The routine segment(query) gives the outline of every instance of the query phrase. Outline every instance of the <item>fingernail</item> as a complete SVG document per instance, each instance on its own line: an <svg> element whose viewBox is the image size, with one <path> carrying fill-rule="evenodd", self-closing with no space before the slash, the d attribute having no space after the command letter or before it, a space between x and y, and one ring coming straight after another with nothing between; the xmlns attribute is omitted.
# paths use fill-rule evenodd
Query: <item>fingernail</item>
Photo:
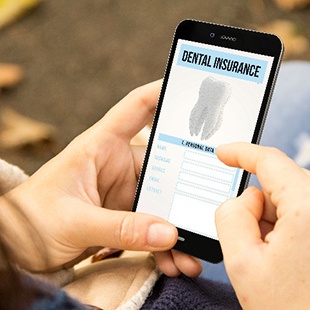
<svg viewBox="0 0 310 310"><path fill-rule="evenodd" d="M175 233L176 235L175 229L171 226L165 224L159 223L155 223L150 226L148 232L147 240L148 244L149 245L153 247L159 247L157 248L164 247L171 247L173 246L173 242L175 238Z"/></svg>

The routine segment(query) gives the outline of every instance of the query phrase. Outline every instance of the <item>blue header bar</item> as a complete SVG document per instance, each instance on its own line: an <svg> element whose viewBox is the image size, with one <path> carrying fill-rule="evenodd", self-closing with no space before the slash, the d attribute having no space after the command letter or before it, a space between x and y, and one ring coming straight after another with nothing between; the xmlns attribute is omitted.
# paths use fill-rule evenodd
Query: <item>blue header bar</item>
<svg viewBox="0 0 310 310"><path fill-rule="evenodd" d="M264 78L266 71L268 62L264 60L232 54L204 48L186 44L182 44L180 50L177 65L193 69L201 70L245 80L257 83L263 83Z"/></svg>
<svg viewBox="0 0 310 310"><path fill-rule="evenodd" d="M216 151L215 147L213 147L195 142L182 139L172 136L160 133L159 134L158 140L169 143L184 147L189 148L191 148L200 151L211 153L215 154Z"/></svg>

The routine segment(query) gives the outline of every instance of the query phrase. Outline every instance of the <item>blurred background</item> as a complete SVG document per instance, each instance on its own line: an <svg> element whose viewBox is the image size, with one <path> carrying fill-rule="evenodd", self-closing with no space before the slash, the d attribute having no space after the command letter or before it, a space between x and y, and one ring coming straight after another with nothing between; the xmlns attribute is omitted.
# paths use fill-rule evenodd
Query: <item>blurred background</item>
<svg viewBox="0 0 310 310"><path fill-rule="evenodd" d="M223 1L213 0L177 1L159 0L153 1L129 0L0 0L0 157L19 166L30 174L65 147L72 139L102 117L109 109L131 90L135 87L163 77L172 37L176 26L181 20L188 18L267 31L278 34L284 42L286 48L284 57L285 61L295 59L310 60L310 13L309 0L227 0Z"/></svg>

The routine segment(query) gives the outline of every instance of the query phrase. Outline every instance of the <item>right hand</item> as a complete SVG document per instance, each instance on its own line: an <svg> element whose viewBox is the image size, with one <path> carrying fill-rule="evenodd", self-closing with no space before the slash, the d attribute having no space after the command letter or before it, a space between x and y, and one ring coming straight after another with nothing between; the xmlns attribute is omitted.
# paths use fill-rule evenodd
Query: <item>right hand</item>
<svg viewBox="0 0 310 310"><path fill-rule="evenodd" d="M218 158L229 166L239 167L257 175L263 190L252 187L245 190L241 196L227 201L217 210L216 219L218 233L224 256L224 260L227 272L241 305L245 309L309 309L310 301L310 231L309 227L310 219L310 172L300 167L284 154L276 149L244 143L236 143L220 146L217 151Z"/></svg>

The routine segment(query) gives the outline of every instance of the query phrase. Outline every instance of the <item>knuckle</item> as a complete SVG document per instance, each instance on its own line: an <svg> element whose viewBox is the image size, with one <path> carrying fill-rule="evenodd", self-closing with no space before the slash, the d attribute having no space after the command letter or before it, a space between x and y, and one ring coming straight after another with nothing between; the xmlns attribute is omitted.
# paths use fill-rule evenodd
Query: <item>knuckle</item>
<svg viewBox="0 0 310 310"><path fill-rule="evenodd" d="M136 229L135 221L134 217L129 217L127 216L123 218L123 219L118 230L118 239L121 245L124 249L134 249L138 247L139 243L139 233L138 229Z"/></svg>
<svg viewBox="0 0 310 310"><path fill-rule="evenodd" d="M152 116L154 113L155 106L149 104L150 99L149 98L149 94L145 92L145 90L144 86L140 86L130 91L127 96L129 98L133 101L135 101L139 105L141 109L146 109Z"/></svg>
<svg viewBox="0 0 310 310"><path fill-rule="evenodd" d="M268 163L268 161L276 162L280 162L278 161L281 160L288 158L288 157L284 152L279 149L275 147L268 147L265 156L263 157L263 161L264 163Z"/></svg>
<svg viewBox="0 0 310 310"><path fill-rule="evenodd" d="M230 255L229 259L224 259L225 263L225 267L226 269L228 274L233 277L236 276L240 277L241 275L246 276L247 271L245 270L247 269L246 267L248 263L246 259L245 258L245 253L242 254L244 254L243 256L239 254L231 255Z"/></svg>
<svg viewBox="0 0 310 310"><path fill-rule="evenodd" d="M260 158L257 164L258 171L260 169L269 169L268 166L269 168L271 164L275 164L279 162L279 160L281 160L287 156L280 150L275 147L265 147L263 156Z"/></svg>
<svg viewBox="0 0 310 310"><path fill-rule="evenodd" d="M135 101L141 101L142 104L144 100L144 99L142 95L141 94L141 87L142 86L138 87L130 91L127 96L131 98Z"/></svg>
<svg viewBox="0 0 310 310"><path fill-rule="evenodd" d="M268 150L269 156L273 156L277 157L282 156L285 154L282 151L275 147L269 147Z"/></svg>

